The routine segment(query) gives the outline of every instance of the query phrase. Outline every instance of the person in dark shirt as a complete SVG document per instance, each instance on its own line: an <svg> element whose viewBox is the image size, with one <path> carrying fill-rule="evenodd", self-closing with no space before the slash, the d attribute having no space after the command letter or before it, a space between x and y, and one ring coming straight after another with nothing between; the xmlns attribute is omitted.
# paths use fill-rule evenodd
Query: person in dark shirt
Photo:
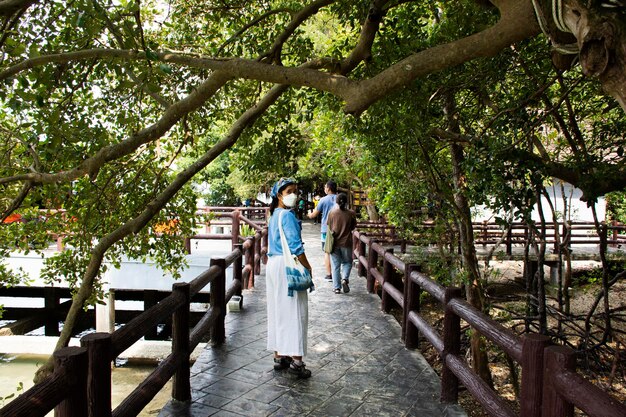
<svg viewBox="0 0 626 417"><path fill-rule="evenodd" d="M352 243L352 232L356 227L356 212L347 208L348 199L346 193L338 193L336 200L336 207L330 211L327 219L328 227L327 233L333 233L334 241L334 247L330 256L333 286L335 294L340 294L342 289L344 293L350 292L349 283L349 278L352 266L352 258L353 254Z"/></svg>

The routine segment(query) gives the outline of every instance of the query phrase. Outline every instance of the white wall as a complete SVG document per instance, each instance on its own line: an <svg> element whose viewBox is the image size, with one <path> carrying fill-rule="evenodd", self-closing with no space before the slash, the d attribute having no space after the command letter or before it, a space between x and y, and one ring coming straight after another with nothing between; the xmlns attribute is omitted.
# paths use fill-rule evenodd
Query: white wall
<svg viewBox="0 0 626 417"><path fill-rule="evenodd" d="M582 191L574 187L568 183L563 183L564 193L561 190L561 183L555 179L554 185L546 187L560 221L563 215L563 194L565 195L568 207L568 211L567 220L576 221L593 221L592 209L587 206L587 202L581 201ZM472 212L474 221L490 221L494 219L494 213L482 206L477 206ZM604 197L600 197L595 205L596 212L599 220L602 221L606 218L606 203ZM552 213L546 198L542 196L542 206L545 219L549 222L553 220ZM536 206L532 214L532 219L536 221L540 220L539 212Z"/></svg>

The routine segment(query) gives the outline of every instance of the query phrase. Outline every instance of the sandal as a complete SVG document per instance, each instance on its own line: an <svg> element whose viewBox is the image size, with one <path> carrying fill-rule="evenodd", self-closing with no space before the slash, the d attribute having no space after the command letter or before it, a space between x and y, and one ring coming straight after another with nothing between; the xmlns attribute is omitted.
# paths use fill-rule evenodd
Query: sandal
<svg viewBox="0 0 626 417"><path fill-rule="evenodd" d="M341 294L341 289L337 288L336 288L333 290L335 294Z"/></svg>
<svg viewBox="0 0 626 417"><path fill-rule="evenodd" d="M293 358L289 356L283 356L276 358L275 356L274 361L274 370L283 370L289 368L293 361Z"/></svg>
<svg viewBox="0 0 626 417"><path fill-rule="evenodd" d="M289 367L289 373L295 375L300 379L305 379L311 377L311 371L305 368L305 364L303 362L299 365L294 362L292 362Z"/></svg>

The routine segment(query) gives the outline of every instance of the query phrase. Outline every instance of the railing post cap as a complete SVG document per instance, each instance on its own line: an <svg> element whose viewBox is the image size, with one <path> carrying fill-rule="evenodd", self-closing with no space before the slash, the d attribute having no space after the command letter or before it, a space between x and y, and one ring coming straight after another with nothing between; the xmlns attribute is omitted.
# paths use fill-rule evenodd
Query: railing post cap
<svg viewBox="0 0 626 417"><path fill-rule="evenodd" d="M534 342L550 342L551 338L548 336L536 333L529 333L525 335L525 338Z"/></svg>
<svg viewBox="0 0 626 417"><path fill-rule="evenodd" d="M544 352L544 360L547 367L555 366L561 368L569 369L571 370L575 368L576 360L576 355L573 349L564 346L558 345L547 346Z"/></svg>
<svg viewBox="0 0 626 417"><path fill-rule="evenodd" d="M87 347L70 346L66 346L59 349L54 352L53 355L56 358L65 358L83 355L87 352Z"/></svg>
<svg viewBox="0 0 626 417"><path fill-rule="evenodd" d="M94 332L96 333L91 333L84 336L80 339L81 343L97 341L103 340L112 338L111 337L111 333L105 332Z"/></svg>
<svg viewBox="0 0 626 417"><path fill-rule="evenodd" d="M458 287L446 287L445 290L445 298L446 300L450 300L454 298L460 298L462 293L462 289Z"/></svg>
<svg viewBox="0 0 626 417"><path fill-rule="evenodd" d="M546 348L546 350L553 354L557 356L571 356L575 355L575 351L570 348L565 346L559 345L551 345Z"/></svg>
<svg viewBox="0 0 626 417"><path fill-rule="evenodd" d="M225 258L221 257L215 257L210 259L210 265L216 265L225 264Z"/></svg>

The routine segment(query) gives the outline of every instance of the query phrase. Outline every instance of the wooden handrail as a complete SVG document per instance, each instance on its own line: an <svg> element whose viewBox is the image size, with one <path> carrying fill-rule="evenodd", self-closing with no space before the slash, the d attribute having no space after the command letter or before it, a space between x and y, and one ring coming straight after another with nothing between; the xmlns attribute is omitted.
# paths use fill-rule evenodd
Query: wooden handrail
<svg viewBox="0 0 626 417"><path fill-rule="evenodd" d="M224 319L227 304L235 294L241 296L244 280L249 285L253 284L255 264L259 266L263 255L262 241L267 245L267 229L257 230L255 237L247 238L244 243L234 243L233 251L224 258L212 258L210 267L188 283L175 283L171 294L130 321L124 326L112 333L92 333L81 338L82 348L64 348L54 353L56 362L60 363L52 374L0 409L0 416L43 416L56 406L56 416L61 417L90 415L94 417L120 417L137 415L162 388L169 379L174 376L173 397L182 402L190 398L189 369L189 356L206 334L210 332L212 343L218 344L224 341ZM110 393L110 362L170 315L173 317L173 330L172 352L135 390L121 402L115 410L111 410ZM190 298L199 293L207 284L211 284L210 307L194 327L189 329ZM71 356L80 353L84 363L77 367L67 360L59 361L57 357ZM225 269L232 265L233 279L229 288L225 288ZM234 225L240 219L249 224L238 212L231 216ZM80 370L84 370L84 377L80 377ZM246 267L242 266L245 257Z"/></svg>
<svg viewBox="0 0 626 417"><path fill-rule="evenodd" d="M358 261L359 276L366 276L368 292L374 293L375 289L374 283L380 284L382 309L387 311L386 303L389 298L395 299L403 310L402 328L405 345L409 348L417 348L419 332L429 341L441 357L444 365L442 372L441 397L443 402L457 402L459 382L479 401L490 415L512 417L517 415L506 402L473 371L459 354L460 320L464 320L475 330L499 347L522 366L520 417L570 417L569 410L576 406L593 417L616 417L626 415L626 407L587 381L572 368L555 366L565 361L552 359L550 341L547 336L528 334L520 337L472 306L460 297L460 289L445 288L422 273L416 265L406 264L394 255L392 250L378 242L368 234L356 229L353 233L353 258ZM419 300L422 289L444 305L444 332L441 336L419 314ZM404 274L404 288L392 284L392 267ZM379 260L383 261L383 269L379 271Z"/></svg>
<svg viewBox="0 0 626 417"><path fill-rule="evenodd" d="M511 223L508 230L500 224L485 221L483 222L472 222L475 244L484 246L501 242L506 249L507 255L511 255L513 245L525 243L529 237L529 226L519 221ZM551 222L545 223L546 233L546 243L550 245L564 244L566 246L584 246L600 244L600 238L594 222L578 222L568 221L555 223ZM405 245L412 242L404 238L397 238L397 228L393 225L382 222L359 222L356 229L383 243ZM606 233L607 244L614 246L626 244L626 225L615 222L608 224L602 221L600 234ZM434 223L429 222L419 225L424 231L435 228ZM556 230L559 231L562 241L557 240Z"/></svg>
<svg viewBox="0 0 626 417"><path fill-rule="evenodd" d="M522 361L522 339L484 313L478 310L461 298L454 298L447 303L447 306L458 316L467 322L471 324L474 329L478 330L481 334L504 350L510 356L519 363Z"/></svg>

